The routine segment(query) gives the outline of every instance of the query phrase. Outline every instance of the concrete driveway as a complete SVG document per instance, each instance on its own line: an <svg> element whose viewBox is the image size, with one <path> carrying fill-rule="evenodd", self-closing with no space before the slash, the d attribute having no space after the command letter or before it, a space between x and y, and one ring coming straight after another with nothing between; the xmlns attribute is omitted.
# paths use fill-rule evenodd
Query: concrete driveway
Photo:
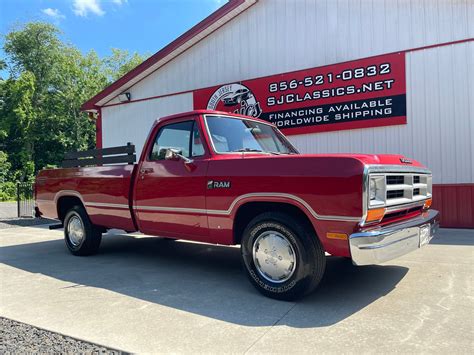
<svg viewBox="0 0 474 355"><path fill-rule="evenodd" d="M18 216L17 206L17 202L0 202L0 220L10 218L14 218Z"/></svg>
<svg viewBox="0 0 474 355"><path fill-rule="evenodd" d="M397 352L468 353L474 348L474 231L442 230L429 246L381 266L354 267L345 259L329 257L325 280L314 294L297 303L281 302L263 297L250 285L241 269L238 249L234 247L221 247L149 237L114 234L104 237L100 254L90 257L74 257L67 252L62 239L62 231L50 231L44 227L0 229L1 257L0 272L1 284L0 315L67 335L130 352L266 353L366 352L377 353Z"/></svg>

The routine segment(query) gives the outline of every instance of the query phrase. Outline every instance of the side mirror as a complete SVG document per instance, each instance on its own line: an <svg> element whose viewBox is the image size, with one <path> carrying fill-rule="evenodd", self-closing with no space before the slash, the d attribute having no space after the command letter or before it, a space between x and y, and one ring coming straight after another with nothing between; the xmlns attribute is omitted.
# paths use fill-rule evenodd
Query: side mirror
<svg viewBox="0 0 474 355"><path fill-rule="evenodd" d="M182 155L182 150L181 150L177 148L167 148L165 152L165 160L170 160L174 161L183 160L185 164L189 164L193 162L193 160L186 157Z"/></svg>
<svg viewBox="0 0 474 355"><path fill-rule="evenodd" d="M166 148L164 154L164 159L167 160L171 160L176 161L180 159L179 157L182 153L183 152L179 149L175 148Z"/></svg>

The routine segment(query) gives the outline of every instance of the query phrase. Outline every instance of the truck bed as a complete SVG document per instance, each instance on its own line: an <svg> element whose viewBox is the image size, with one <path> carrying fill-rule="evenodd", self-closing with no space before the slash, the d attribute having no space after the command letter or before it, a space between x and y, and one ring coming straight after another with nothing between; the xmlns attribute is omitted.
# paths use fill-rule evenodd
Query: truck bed
<svg viewBox="0 0 474 355"><path fill-rule="evenodd" d="M81 200L93 224L109 228L116 228L135 232L131 206L131 184L136 165L111 165L107 166L42 170L37 177L35 190L37 205L43 217L58 218L61 212L58 203L61 198L72 198L65 195L74 195Z"/></svg>

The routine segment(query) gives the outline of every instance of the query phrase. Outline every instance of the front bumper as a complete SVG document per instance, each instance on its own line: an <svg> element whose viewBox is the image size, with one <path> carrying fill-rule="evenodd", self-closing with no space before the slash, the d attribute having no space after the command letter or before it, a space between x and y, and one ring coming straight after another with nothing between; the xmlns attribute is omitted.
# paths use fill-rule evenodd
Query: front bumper
<svg viewBox="0 0 474 355"><path fill-rule="evenodd" d="M352 234L349 238L350 249L353 263L356 265L367 265L378 264L401 256L415 250L428 243L435 233L439 225L438 218L439 213L435 210L428 210L417 217L404 222L377 229Z"/></svg>

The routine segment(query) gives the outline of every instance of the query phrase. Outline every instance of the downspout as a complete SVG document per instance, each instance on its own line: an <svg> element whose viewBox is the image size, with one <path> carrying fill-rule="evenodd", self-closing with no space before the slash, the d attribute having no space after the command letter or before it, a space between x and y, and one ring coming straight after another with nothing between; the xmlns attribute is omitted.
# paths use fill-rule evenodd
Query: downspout
<svg viewBox="0 0 474 355"><path fill-rule="evenodd" d="M97 117L95 121L96 127L96 149L102 149L103 144L102 139L102 111L101 107L97 107L97 113L98 111Z"/></svg>

